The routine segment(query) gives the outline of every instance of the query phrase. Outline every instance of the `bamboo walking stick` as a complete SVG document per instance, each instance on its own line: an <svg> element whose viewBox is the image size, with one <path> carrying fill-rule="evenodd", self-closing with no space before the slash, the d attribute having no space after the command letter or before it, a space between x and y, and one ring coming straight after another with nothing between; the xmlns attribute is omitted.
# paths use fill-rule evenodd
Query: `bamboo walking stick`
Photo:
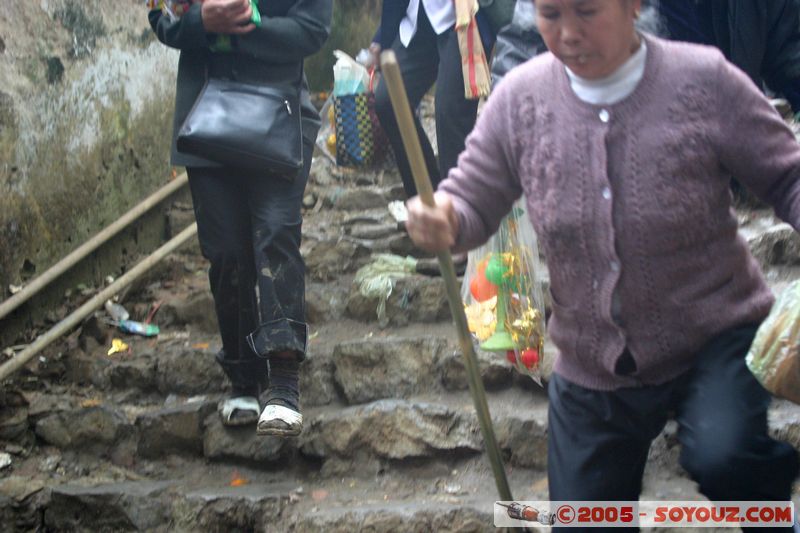
<svg viewBox="0 0 800 533"><path fill-rule="evenodd" d="M460 347L464 358L470 388L485 444L501 500L509 501L513 500L502 462L502 458L495 436L484 388L480 375L478 363L462 303L452 258L448 251L442 251L437 255L450 307L458 334ZM433 191L418 138L401 73L394 52L390 50L381 53L381 67L407 155L412 171L415 184L421 199L426 205L434 206Z"/></svg>

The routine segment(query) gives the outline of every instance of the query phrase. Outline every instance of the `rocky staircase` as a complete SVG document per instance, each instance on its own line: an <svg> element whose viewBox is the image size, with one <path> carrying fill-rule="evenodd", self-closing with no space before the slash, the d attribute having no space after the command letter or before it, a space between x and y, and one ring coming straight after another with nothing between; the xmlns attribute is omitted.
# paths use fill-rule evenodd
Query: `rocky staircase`
<svg viewBox="0 0 800 533"><path fill-rule="evenodd" d="M223 428L215 408L227 385L212 356L220 348L203 262L195 245L182 250L126 294L123 302L135 318L143 318L153 301L164 301L156 319L163 331L158 338L125 337L96 317L3 385L0 397L0 457L8 459L0 474L0 531L375 531L493 531L493 504L498 494L483 446L441 279L413 275L398 281L386 305L388 327L380 327L376 318L377 301L361 295L351 278L375 251L407 255L415 250L385 209L387 202L403 197L397 176L388 171L371 173L336 170L321 157L316 160L306 198L304 253L308 267L309 357L302 369L301 388L306 427L299 438L256 437L254 428ZM546 467L547 400L543 388L513 371L504 358L479 352L481 374L513 494L519 500L547 500ZM742 209L743 230L777 290L798 275L800 239L761 210ZM642 499L697 499L701 497L677 464L678 443L671 423L652 446ZM800 448L800 408L776 400L769 416L773 433ZM182 228L192 215L185 204L172 209L173 227ZM123 337L131 351L107 355L112 337Z"/></svg>

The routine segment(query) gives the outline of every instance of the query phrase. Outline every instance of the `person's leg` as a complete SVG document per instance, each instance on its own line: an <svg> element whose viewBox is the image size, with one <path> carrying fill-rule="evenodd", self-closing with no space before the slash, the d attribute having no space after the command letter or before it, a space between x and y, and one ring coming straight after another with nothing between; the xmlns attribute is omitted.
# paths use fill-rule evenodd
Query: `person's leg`
<svg viewBox="0 0 800 533"><path fill-rule="evenodd" d="M581 387L553 373L548 388L549 405L548 420L548 475L549 497L550 501L637 501L641 490L643 473L651 441L659 434L666 422L666 407L671 384L655 387L646 387L613 391L595 391Z"/></svg>
<svg viewBox="0 0 800 533"><path fill-rule="evenodd" d="M473 128L477 117L478 100L469 100L465 98L464 82L461 57L456 31L452 29L438 36L437 43L440 57L435 96L437 137L439 164L439 180L432 180L433 187L436 188L440 180L446 178L450 169L456 166L458 157L464 149L466 138Z"/></svg>
<svg viewBox="0 0 800 533"><path fill-rule="evenodd" d="M392 46L398 61L412 112L416 109L422 98L436 80L438 63L438 56L435 33L432 29L421 4L417 32L407 48L402 45L399 35ZM410 167L385 83L380 83L376 89L375 100L375 111L392 147L407 197L414 197L417 193ZM414 120L428 171L432 180L439 180L438 167L433 149L416 115Z"/></svg>
<svg viewBox="0 0 800 533"><path fill-rule="evenodd" d="M798 473L798 453L788 444L774 440L768 436L767 413L770 397L746 367L745 357L757 328L752 326L734 329L724 333L712 341L699 352L697 362L681 386L676 411L682 448L680 462L699 486L699 490L712 501L754 500L775 501L788 501L791 497L791 486ZM761 527L752 531L767 531Z"/></svg>
<svg viewBox="0 0 800 533"><path fill-rule="evenodd" d="M305 320L305 265L300 252L302 217L302 199L310 170L313 146L304 144L304 169L292 182L273 176L252 176L248 184L248 200L252 219L254 255L259 297L259 324L248 338L252 348L259 355L269 359L270 383L265 411L262 415L258 427L259 434L293 435L300 432L302 421L300 417L298 379L299 365L306 355L307 327ZM286 420L287 413L295 424Z"/></svg>
<svg viewBox="0 0 800 533"><path fill-rule="evenodd" d="M250 222L246 210L241 209L247 198L239 177L232 169L202 167L187 169L202 253L210 262L209 276L222 342L222 349L215 357L232 383L232 398L249 398L249 403L258 396L261 387L266 382L266 363L256 358L245 338L255 326L257 313L255 289L255 274L250 235ZM224 421L233 425L253 422L257 419L252 406L241 403L221 406ZM258 411L257 401L254 410Z"/></svg>

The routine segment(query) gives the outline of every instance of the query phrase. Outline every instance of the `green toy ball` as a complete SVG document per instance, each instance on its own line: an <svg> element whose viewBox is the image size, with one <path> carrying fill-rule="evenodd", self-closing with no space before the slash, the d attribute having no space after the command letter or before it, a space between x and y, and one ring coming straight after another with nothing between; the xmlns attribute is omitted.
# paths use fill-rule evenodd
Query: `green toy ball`
<svg viewBox="0 0 800 533"><path fill-rule="evenodd" d="M490 259L485 270L485 276L488 281L497 286L500 286L503 282L508 270L499 254L494 254Z"/></svg>

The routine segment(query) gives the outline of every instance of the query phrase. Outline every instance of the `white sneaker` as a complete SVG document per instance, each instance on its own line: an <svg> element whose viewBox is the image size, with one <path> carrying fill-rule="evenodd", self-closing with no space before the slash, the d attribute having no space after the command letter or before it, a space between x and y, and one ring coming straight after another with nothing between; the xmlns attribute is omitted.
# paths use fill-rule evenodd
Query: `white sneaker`
<svg viewBox="0 0 800 533"><path fill-rule="evenodd" d="M302 430L302 416L299 412L287 407L275 404L271 404L266 406L260 416L257 427L256 435L269 436L293 437L299 435Z"/></svg>

